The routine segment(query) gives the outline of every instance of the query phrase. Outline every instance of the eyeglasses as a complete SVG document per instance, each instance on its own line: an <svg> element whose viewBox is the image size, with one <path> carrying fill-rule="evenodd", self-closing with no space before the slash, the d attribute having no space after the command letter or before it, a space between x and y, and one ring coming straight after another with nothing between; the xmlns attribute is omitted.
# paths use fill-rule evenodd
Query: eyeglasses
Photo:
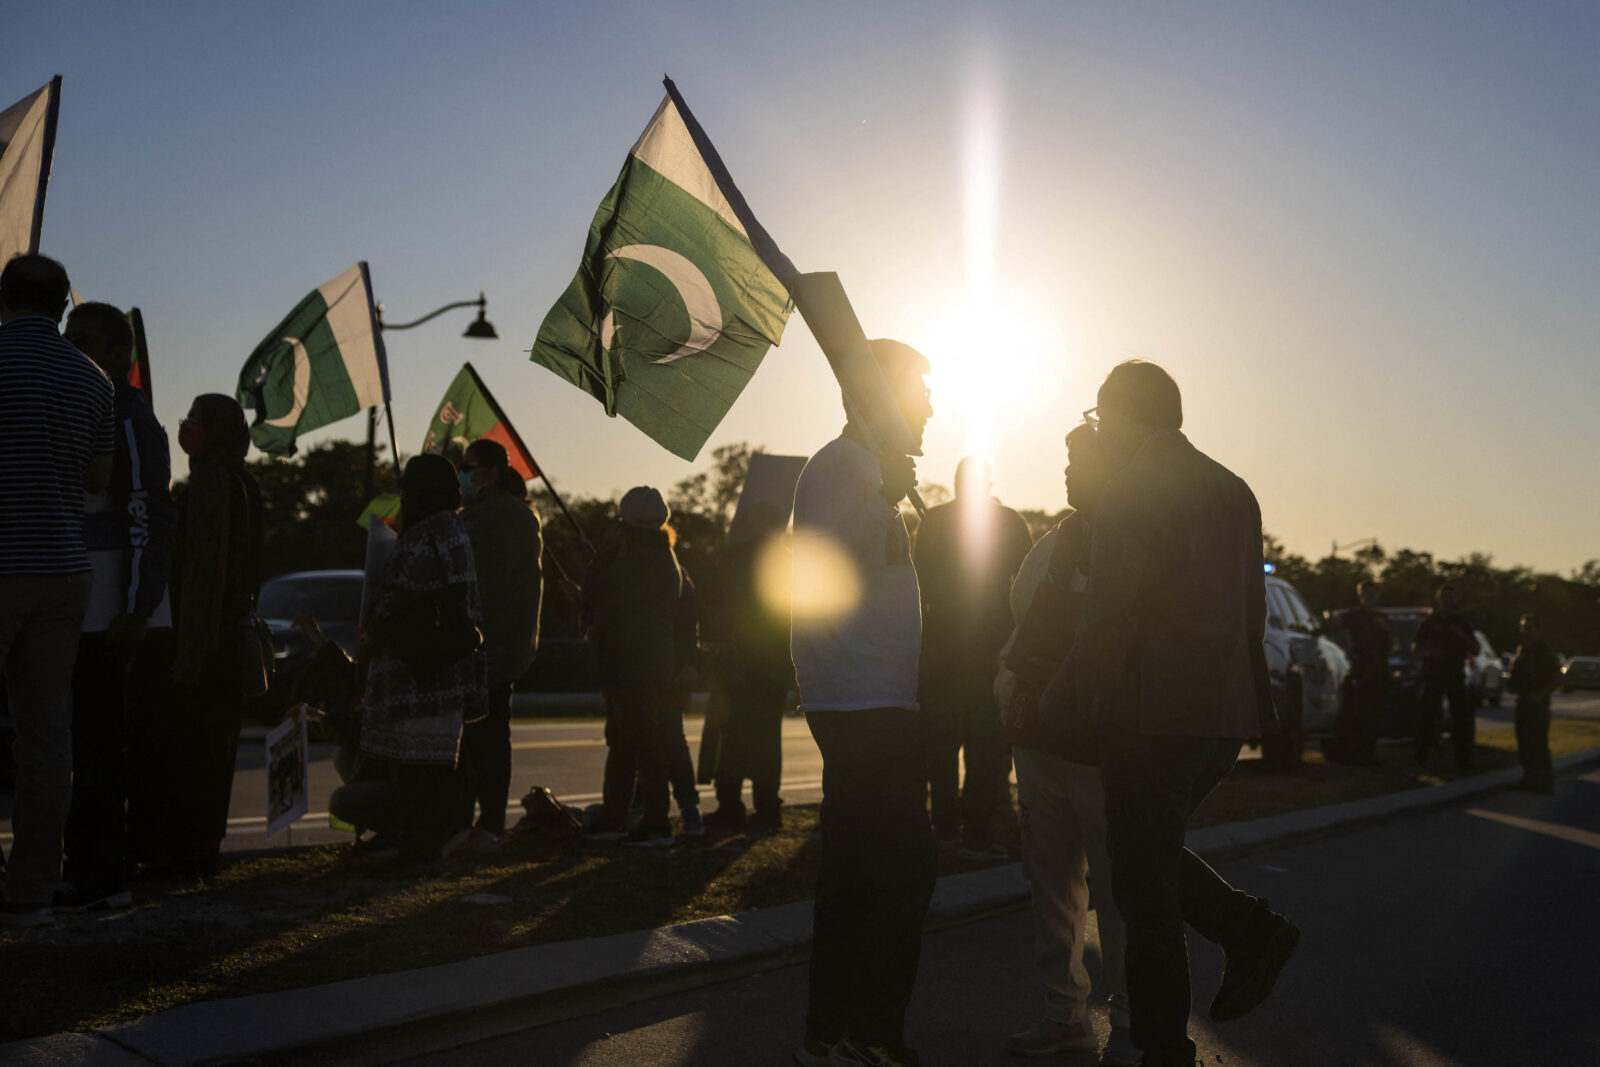
<svg viewBox="0 0 1600 1067"><path fill-rule="evenodd" d="M1100 421L1097 411L1097 407L1092 407L1082 412L1082 421L1093 429L1098 430Z"/></svg>

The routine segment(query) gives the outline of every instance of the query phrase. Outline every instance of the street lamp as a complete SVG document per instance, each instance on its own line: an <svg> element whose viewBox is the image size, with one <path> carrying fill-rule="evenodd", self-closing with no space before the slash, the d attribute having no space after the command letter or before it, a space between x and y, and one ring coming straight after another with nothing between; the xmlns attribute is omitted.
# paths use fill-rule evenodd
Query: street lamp
<svg viewBox="0 0 1600 1067"><path fill-rule="evenodd" d="M429 321L450 310L475 306L479 309L477 318L469 324L462 336L467 338L486 339L499 339L498 333L486 317L486 296L481 290L478 299L448 303L415 320L404 323L385 323L383 317L385 306L381 302L375 306L380 330L388 331L410 329ZM367 458L366 467L366 494L369 501L374 496L375 482L376 405L368 410ZM385 410L392 450L398 473L399 469L399 456L391 409L386 405Z"/></svg>

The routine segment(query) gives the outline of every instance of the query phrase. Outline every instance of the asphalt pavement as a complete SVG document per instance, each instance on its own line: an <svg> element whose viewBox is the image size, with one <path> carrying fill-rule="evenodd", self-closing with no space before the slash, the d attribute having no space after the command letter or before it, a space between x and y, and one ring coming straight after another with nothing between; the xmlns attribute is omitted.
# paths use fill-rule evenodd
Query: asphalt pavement
<svg viewBox="0 0 1600 1067"><path fill-rule="evenodd" d="M1264 850L1218 866L1225 876L1292 917L1304 929L1301 946L1270 999L1250 1017L1218 1027L1203 1015L1217 985L1221 959L1215 947L1190 937L1197 1012L1190 1025L1206 1064L1263 1067L1342 1064L1428 1066L1600 1065L1600 771L1563 779L1554 798L1499 792L1433 811ZM520 1063L565 1067L785 1064L800 1035L806 973L801 964L423 1056L409 1053L406 1041L377 1039L358 1059L366 1063L449 1064L458 1067ZM1034 1021L1043 1000L1030 968L1031 928L1026 911L928 933L907 1029L929 1067L1015 1063L1000 1052L1001 1037ZM1075 1067L1095 1062L1091 1055L1051 1061ZM1090 938L1091 971L1097 969L1098 943Z"/></svg>

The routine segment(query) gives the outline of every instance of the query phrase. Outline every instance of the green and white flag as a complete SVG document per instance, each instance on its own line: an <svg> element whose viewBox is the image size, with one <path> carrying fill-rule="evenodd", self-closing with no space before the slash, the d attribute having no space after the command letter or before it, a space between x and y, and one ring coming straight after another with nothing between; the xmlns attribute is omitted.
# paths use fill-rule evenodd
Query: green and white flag
<svg viewBox="0 0 1600 1067"><path fill-rule="evenodd" d="M386 355L375 310L367 264L364 260L311 293L258 345L239 374L236 397L247 412L254 412L250 436L262 452L293 455L297 436L390 400Z"/></svg>
<svg viewBox="0 0 1600 1067"><path fill-rule="evenodd" d="M716 153L669 78L666 97L631 152L619 176L595 214L577 275L542 323L530 358L600 400L608 415L621 415L677 456L693 460L754 373L769 347L779 341L792 307L787 286L795 271L753 216Z"/></svg>

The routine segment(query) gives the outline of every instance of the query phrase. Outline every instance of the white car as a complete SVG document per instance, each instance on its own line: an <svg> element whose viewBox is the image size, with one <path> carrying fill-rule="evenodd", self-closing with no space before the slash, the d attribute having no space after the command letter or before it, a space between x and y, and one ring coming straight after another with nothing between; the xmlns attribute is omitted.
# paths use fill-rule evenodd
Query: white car
<svg viewBox="0 0 1600 1067"><path fill-rule="evenodd" d="M1480 649L1479 653L1469 658L1465 667L1467 692L1470 703L1475 707L1483 706L1498 707L1502 704L1504 687L1502 661L1482 631L1474 631Z"/></svg>
<svg viewBox="0 0 1600 1067"><path fill-rule="evenodd" d="M1264 644L1272 693L1280 724L1279 735L1262 739L1262 757L1280 767L1299 763L1307 735L1331 733L1338 715L1342 688L1349 671L1349 659L1343 649L1322 634L1322 625L1292 585L1269 574L1266 580L1267 614Z"/></svg>

